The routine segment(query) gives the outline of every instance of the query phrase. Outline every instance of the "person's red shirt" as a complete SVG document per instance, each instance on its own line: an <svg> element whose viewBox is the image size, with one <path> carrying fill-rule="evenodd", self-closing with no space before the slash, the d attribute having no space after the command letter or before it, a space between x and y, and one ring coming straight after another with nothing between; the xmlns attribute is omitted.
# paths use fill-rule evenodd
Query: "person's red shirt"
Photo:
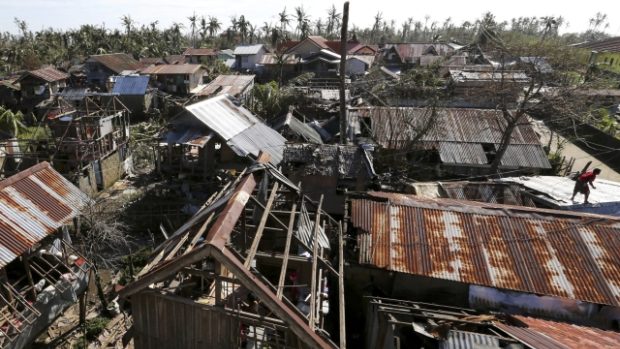
<svg viewBox="0 0 620 349"><path fill-rule="evenodd" d="M579 176L578 180L584 183L592 183L596 178L596 174L592 171L587 171Z"/></svg>

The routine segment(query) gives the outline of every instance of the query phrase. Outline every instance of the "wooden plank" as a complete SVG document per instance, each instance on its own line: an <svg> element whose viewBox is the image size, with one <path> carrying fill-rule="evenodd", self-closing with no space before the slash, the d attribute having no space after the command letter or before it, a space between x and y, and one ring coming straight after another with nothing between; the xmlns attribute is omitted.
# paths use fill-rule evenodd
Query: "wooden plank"
<svg viewBox="0 0 620 349"><path fill-rule="evenodd" d="M286 241L283 256L283 260L280 274L277 289L277 298L281 300L282 298L285 276L287 268L289 258L290 248L293 232L296 213L296 203L294 203L292 207L289 222Z"/></svg>
<svg viewBox="0 0 620 349"><path fill-rule="evenodd" d="M319 202L317 213L315 217L315 221L313 229L313 246L312 265L311 284L310 293L311 291L309 324L310 328L314 330L315 326L315 312L317 292L316 288L317 280L316 281L317 275L318 245L318 235L322 204L323 202L323 195L321 195Z"/></svg>
<svg viewBox="0 0 620 349"><path fill-rule="evenodd" d="M271 193L267 202L260 220L259 225L254 238L250 250L246 259L244 265L247 269L249 269L257 251L261 239L268 219L269 218L270 210L277 195L277 191L280 184L277 181L273 186Z"/></svg>
<svg viewBox="0 0 620 349"><path fill-rule="evenodd" d="M346 326L345 311L344 278L344 243L342 223L339 222L339 264L338 268L339 274L338 273L339 293L339 343L340 349L346 349Z"/></svg>

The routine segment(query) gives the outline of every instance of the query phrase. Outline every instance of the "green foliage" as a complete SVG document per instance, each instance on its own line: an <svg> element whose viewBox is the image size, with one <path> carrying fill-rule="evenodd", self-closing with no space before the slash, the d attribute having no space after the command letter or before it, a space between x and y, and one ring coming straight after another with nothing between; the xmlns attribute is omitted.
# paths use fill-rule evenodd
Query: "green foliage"
<svg viewBox="0 0 620 349"><path fill-rule="evenodd" d="M24 122L24 117L23 113L19 112L14 112L7 108L0 106L0 130L10 134L14 136L18 136L27 128Z"/></svg>
<svg viewBox="0 0 620 349"><path fill-rule="evenodd" d="M95 340L101 334L108 324L111 319L104 317L96 317L92 319L87 320L85 325L86 329L86 338L89 340Z"/></svg>
<svg viewBox="0 0 620 349"><path fill-rule="evenodd" d="M287 88L280 88L274 80L265 84L255 84L253 91L253 100L251 104L251 110L258 115L267 120L277 117L288 111L289 106L293 104L295 100L295 97L291 90Z"/></svg>

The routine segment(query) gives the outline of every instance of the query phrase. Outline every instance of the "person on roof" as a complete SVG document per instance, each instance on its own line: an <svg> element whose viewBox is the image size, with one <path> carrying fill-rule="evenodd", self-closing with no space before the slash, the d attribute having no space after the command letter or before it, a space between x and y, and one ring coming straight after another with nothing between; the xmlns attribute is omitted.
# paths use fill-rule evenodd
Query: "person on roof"
<svg viewBox="0 0 620 349"><path fill-rule="evenodd" d="M589 204L588 199L590 192L589 186L596 190L596 187L592 184L596 178L601 172L600 168L596 168L591 171L587 171L578 176L571 199L573 202L577 193L582 193L585 197L584 204Z"/></svg>

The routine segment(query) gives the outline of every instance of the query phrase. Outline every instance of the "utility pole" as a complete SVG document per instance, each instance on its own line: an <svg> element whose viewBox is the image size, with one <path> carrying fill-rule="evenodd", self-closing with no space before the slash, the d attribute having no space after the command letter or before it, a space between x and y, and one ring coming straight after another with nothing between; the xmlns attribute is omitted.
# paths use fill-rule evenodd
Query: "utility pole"
<svg viewBox="0 0 620 349"><path fill-rule="evenodd" d="M349 10L349 3L348 1L344 3L341 32L341 54L339 74L340 82L339 94L340 100L340 144L347 144L347 128L348 124L347 119L345 87L345 73L347 53L347 41Z"/></svg>

